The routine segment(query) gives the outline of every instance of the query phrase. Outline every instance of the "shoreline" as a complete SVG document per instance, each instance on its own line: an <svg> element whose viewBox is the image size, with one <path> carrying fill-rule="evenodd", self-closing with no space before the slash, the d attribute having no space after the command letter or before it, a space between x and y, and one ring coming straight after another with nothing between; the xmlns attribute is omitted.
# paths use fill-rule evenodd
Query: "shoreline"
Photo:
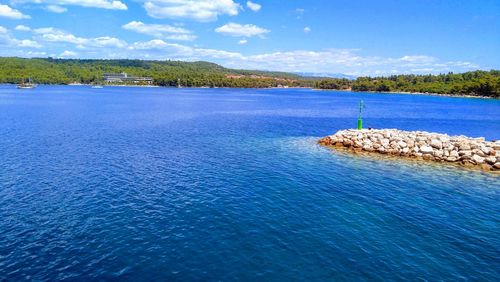
<svg viewBox="0 0 500 282"><path fill-rule="evenodd" d="M346 92L359 93L382 94L388 95L393 94L411 95L426 96L452 97L453 98L470 98L487 99L500 100L500 96L499 98L484 96L465 95L463 94L457 95L459 94L449 94L431 93L417 92L413 92L399 91L401 92L393 91L386 92L372 91L356 91L341 89L328 89L312 88L312 90L323 91L339 91Z"/></svg>
<svg viewBox="0 0 500 282"><path fill-rule="evenodd" d="M164 86L156 85L134 85L120 84L114 85L102 84L98 84L99 86L108 87L127 87L150 88L175 88L198 89L284 89L310 89L314 91L337 92L363 93L378 94L382 94L386 95L395 94L407 95L426 96L446 97L457 98L468 98L485 99L500 100L500 98L484 96L446 94L434 93L412 92L408 92L400 91L402 92L392 91L387 92L371 91L353 91L349 89L323 89L311 87L303 87L299 86L293 87L209 87L205 86L187 87ZM75 84L71 83L69 84L39 84L37 85L48 86L95 86L92 84ZM17 85L14 83L3 83L2 85Z"/></svg>

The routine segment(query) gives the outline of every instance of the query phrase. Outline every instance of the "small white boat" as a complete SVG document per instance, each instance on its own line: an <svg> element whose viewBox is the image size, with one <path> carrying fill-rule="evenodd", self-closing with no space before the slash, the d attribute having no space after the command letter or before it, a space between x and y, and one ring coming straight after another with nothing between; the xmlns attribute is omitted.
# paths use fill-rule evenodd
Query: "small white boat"
<svg viewBox="0 0 500 282"><path fill-rule="evenodd" d="M31 78L29 78L28 82L25 82L23 79L23 82L17 85L17 88L20 89L32 89L36 87L37 85L32 82Z"/></svg>
<svg viewBox="0 0 500 282"><path fill-rule="evenodd" d="M94 85L90 88L96 89L100 89L104 87L100 85L99 85Z"/></svg>

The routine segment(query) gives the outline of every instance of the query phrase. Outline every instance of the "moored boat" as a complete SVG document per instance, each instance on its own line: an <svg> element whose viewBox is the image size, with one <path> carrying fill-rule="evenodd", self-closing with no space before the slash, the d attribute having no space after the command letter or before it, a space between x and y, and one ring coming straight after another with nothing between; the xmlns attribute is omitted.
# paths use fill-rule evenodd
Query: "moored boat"
<svg viewBox="0 0 500 282"><path fill-rule="evenodd" d="M33 83L31 77L30 79L29 77L28 82L25 82L23 79L23 82L17 85L17 88L20 89L32 89L36 87L37 85Z"/></svg>

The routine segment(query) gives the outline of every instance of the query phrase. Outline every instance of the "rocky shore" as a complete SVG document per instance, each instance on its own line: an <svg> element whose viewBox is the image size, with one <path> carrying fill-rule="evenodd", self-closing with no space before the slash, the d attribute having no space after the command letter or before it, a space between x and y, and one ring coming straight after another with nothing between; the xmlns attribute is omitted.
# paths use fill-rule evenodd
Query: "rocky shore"
<svg viewBox="0 0 500 282"><path fill-rule="evenodd" d="M363 151L432 161L441 162L448 162L471 167L476 167L486 171L500 171L500 141L491 142L487 141L483 138L471 138L464 136L450 136L445 134L433 133L421 131L405 131L394 129L365 129L361 130L350 129L339 131L333 135L325 137L319 140L319 144L326 146L342 147L354 151Z"/></svg>

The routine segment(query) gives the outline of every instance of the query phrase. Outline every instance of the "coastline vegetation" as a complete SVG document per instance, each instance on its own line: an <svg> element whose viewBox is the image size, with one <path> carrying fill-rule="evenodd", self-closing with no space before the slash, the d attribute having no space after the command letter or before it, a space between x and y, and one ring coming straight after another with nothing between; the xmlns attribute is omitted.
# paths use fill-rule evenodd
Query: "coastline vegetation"
<svg viewBox="0 0 500 282"><path fill-rule="evenodd" d="M19 83L30 76L38 84L69 84L73 83L90 84L103 84L102 73L118 73L125 72L130 75L148 77L153 77L154 85L175 87L179 86L186 87L225 87L260 88L285 86L290 87L313 87L315 79L311 78L305 78L295 74L280 72L254 71L245 70L229 69L216 64L202 61L196 62L166 61L122 60L90 60L68 59L38 58L29 59L9 57L0 58L0 83Z"/></svg>
<svg viewBox="0 0 500 282"><path fill-rule="evenodd" d="M95 60L36 58L31 59L12 57L1 57L0 62L0 83L20 83L29 77L35 82L41 84L69 84L73 83L90 84L103 84L102 73L119 73L124 72L136 76L153 77L153 85L172 87L227 87L250 88L289 87L310 87L321 89L386 92L434 93L438 94L461 95L500 98L500 70L482 71L474 71L456 74L452 73L435 75L395 75L383 77L359 77L355 79L306 77L291 73L264 71L229 69L214 63L201 61L197 62L167 61L124 60Z"/></svg>
<svg viewBox="0 0 500 282"><path fill-rule="evenodd" d="M384 77L359 77L355 80L339 79L324 79L316 82L315 87L321 89L349 90L356 91L395 92L426 93L430 93L456 95L479 96L484 97L500 98L500 71L496 70L486 71L479 71L474 71L457 74L452 73L435 75L395 75Z"/></svg>

